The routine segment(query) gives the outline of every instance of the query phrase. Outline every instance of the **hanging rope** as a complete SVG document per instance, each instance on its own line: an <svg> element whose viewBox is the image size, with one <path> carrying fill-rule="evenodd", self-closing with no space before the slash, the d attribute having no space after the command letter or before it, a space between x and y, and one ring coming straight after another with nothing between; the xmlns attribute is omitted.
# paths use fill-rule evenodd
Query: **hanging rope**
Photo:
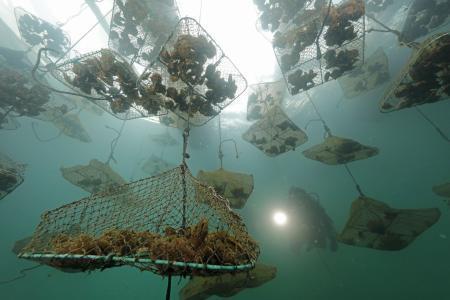
<svg viewBox="0 0 450 300"><path fill-rule="evenodd" d="M117 135L111 142L110 147L110 153L107 160L106 159L106 164L110 165L109 164L112 159L115 163L117 163L116 159L114 157L114 152L117 145L118 141L121 136L125 126L126 120L124 120L119 130L117 130L111 127L107 126L105 126L106 128L114 131Z"/></svg>
<svg viewBox="0 0 450 300"><path fill-rule="evenodd" d="M312 105L324 128L325 134L325 136L332 136L331 130L330 129L323 118L314 102L310 96L308 92L306 92L307 97L310 102ZM311 121L315 121L318 119L314 119L307 123L307 127Z"/></svg>
<svg viewBox="0 0 450 300"><path fill-rule="evenodd" d="M183 133L183 144L182 163L181 167L182 177L183 194L182 209L182 223L181 228L185 229L186 225L186 207L187 198L186 175L186 171L187 167L186 160L190 158L189 154L187 152L188 141L190 133L190 121L191 109L191 105L189 102L188 111L187 123Z"/></svg>
<svg viewBox="0 0 450 300"><path fill-rule="evenodd" d="M234 144L235 151L236 155L236 159L240 158L239 157L238 153L237 144L235 140L231 138L229 139L222 140L221 121L220 114L218 118L219 126L219 144L218 157L220 161L220 167L222 170L223 166L223 160L224 156L222 148L222 145L226 142L233 142Z"/></svg>
<svg viewBox="0 0 450 300"><path fill-rule="evenodd" d="M95 29L95 27L111 13L113 9L111 8L102 18L98 19L98 21L85 33L73 44L71 46L64 54L53 63L55 65L60 61L77 45L94 29Z"/></svg>
<svg viewBox="0 0 450 300"><path fill-rule="evenodd" d="M319 61L322 56L319 40L322 33L324 29L326 23L330 14L332 4L332 0L330 0L328 4L327 13L324 18L320 29L315 42L316 45L317 57L316 57Z"/></svg>
<svg viewBox="0 0 450 300"><path fill-rule="evenodd" d="M344 166L347 172L351 178L353 182L355 185L356 189L361 197L365 197L365 195L362 191L362 190L360 186L356 180L356 179L350 170L347 164L344 164Z"/></svg>
<svg viewBox="0 0 450 300"><path fill-rule="evenodd" d="M22 279L27 276L26 272L36 269L42 266L44 266L40 264L32 267L26 268L19 271L20 275L14 278L8 280L2 281L0 281L0 285L3 285L14 282L18 280Z"/></svg>
<svg viewBox="0 0 450 300"><path fill-rule="evenodd" d="M450 143L450 138L440 129L438 125L431 120L418 106L414 106L417 111L423 118L425 120L436 130L443 140Z"/></svg>
<svg viewBox="0 0 450 300"><path fill-rule="evenodd" d="M367 33L374 32L388 32L393 34L397 36L400 45L404 45L408 47L416 49L419 48L420 43L414 42L408 42L404 40L404 37L400 31L392 29L380 21L376 19L374 15L369 13L365 15L373 21L379 25L384 28L384 30L376 29L369 29L366 31Z"/></svg>
<svg viewBox="0 0 450 300"><path fill-rule="evenodd" d="M169 272L168 278L168 282L166 292L166 300L170 300L171 292L171 290L172 276Z"/></svg>
<svg viewBox="0 0 450 300"><path fill-rule="evenodd" d="M199 13L198 23L201 24L202 13L203 7L203 0L200 0L200 4Z"/></svg>

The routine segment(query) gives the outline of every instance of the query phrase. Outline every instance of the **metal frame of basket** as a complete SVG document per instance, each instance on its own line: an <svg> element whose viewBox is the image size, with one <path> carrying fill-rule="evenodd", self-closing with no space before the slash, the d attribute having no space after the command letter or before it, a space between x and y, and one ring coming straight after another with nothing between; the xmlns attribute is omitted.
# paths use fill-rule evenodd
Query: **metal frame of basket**
<svg viewBox="0 0 450 300"><path fill-rule="evenodd" d="M129 32L127 35L128 43L128 48L130 45L135 49L127 54L127 50L121 48L125 46L120 43L124 38L120 36L126 29L126 24L118 24L118 20L114 18L124 18L124 13L120 6L124 7L125 3L131 0L115 0L114 3L111 18L108 42L108 46L116 51L126 58L132 63L135 62L143 66L146 66L157 58L161 47L172 32L173 28L179 19L179 12L177 2L173 0L173 5L171 6L165 4L160 1L150 0L134 0L147 8L149 12L153 12L154 6L156 11L153 14L149 13L142 17L145 19L140 23L136 24L135 28L135 32ZM149 30L145 30L144 25L150 28L159 28L161 32L152 34ZM159 23L153 24L151 20L158 17ZM165 27L160 24L165 22L169 23ZM168 13L160 14L160 10ZM121 4L117 5L119 1ZM142 55L144 52L146 55Z"/></svg>
<svg viewBox="0 0 450 300"><path fill-rule="evenodd" d="M450 39L450 33L446 32L433 35L420 44L420 48L413 53L406 64L396 77L392 82L390 86L385 92L379 104L379 108L380 112L386 113L427 103L428 102L420 103L415 105L411 105L403 107L402 105L403 101L402 101L394 95L396 91L400 84L407 82L413 82L409 74L411 67L417 63L420 59L423 53L434 43L442 38L446 37ZM448 97L442 97L439 101L443 100Z"/></svg>
<svg viewBox="0 0 450 300"><path fill-rule="evenodd" d="M136 89L140 92L142 88L138 83L137 79L139 76L131 65L117 52L111 49L101 49L103 50L94 51L66 61L51 68L50 71L51 75L65 86L74 91L76 95L83 97L95 104L112 115L122 120L126 120L156 116L161 116L167 113L162 103L165 100L156 95L155 101L161 102L159 110L157 114L151 114L141 105L134 103L134 99L128 109L123 112L115 112L111 107L111 105L114 101L114 96L110 95L104 95L97 93L94 89L90 89L91 95L84 92L79 88L71 84L67 79L74 79L69 77L75 75L72 69L74 65L82 61L85 62L90 59L101 57L103 51L107 51L113 55L115 59L125 67L126 67L127 71L135 74L136 80ZM119 96L129 97L117 88L120 79L114 79L113 84L102 81L103 84L109 88L108 92L116 90Z"/></svg>
<svg viewBox="0 0 450 300"><path fill-rule="evenodd" d="M210 104L212 110L206 115L196 110L189 104L189 109L178 106L169 109L183 120L188 121L194 126L202 126L215 117L226 107L243 94L247 87L247 82L245 78L230 59L226 56L221 48L200 24L194 19L189 17L185 17L180 19L175 28L163 46L158 58L158 62L155 62L146 68L143 74L150 73L155 69L163 75L163 83L168 87L174 87L177 89L183 88L187 90L189 94L188 98L197 97L205 103ZM206 95L208 89L204 83L197 83L193 84L181 78L174 81L170 79L171 75L168 70L169 67L168 62L161 57L164 51L172 50L180 36L190 36L196 38L201 36L205 38L207 42L214 46L216 52L214 57L207 59L204 65L213 65L216 71L220 72L222 78L226 78L231 77L237 88L232 99L228 98L218 103L210 103ZM205 67L201 73L201 78L205 79Z"/></svg>
<svg viewBox="0 0 450 300"><path fill-rule="evenodd" d="M328 46L325 37L330 27L325 24L329 16L329 10L324 13L322 10L310 11L307 10L300 12L306 17L306 21L298 15L296 19L302 20L300 24L295 24L294 19L279 32L278 40L280 36L286 39L291 45L284 48L277 46L277 37L275 36L273 42L273 49L290 94L295 95L327 82L338 78L347 74L364 63L365 49L365 31L366 23L364 14L355 21L349 21L354 29L355 36L350 40L346 40L339 46L336 45ZM297 52L292 51L295 43L292 39L298 31L302 31L311 37L314 37L314 41L308 42L298 54L300 58L294 63L286 66L286 60L291 56ZM357 50L357 55L354 62L345 70L341 71L337 67L330 63L328 68L327 53L333 54L337 62L339 53L356 53ZM329 6L332 8L339 8L346 4L350 3L351 0L341 2L338 6ZM354 0L363 6L362 0ZM298 85L291 84L295 81L298 81ZM335 70L340 72L333 74ZM349 56L343 60L350 58Z"/></svg>

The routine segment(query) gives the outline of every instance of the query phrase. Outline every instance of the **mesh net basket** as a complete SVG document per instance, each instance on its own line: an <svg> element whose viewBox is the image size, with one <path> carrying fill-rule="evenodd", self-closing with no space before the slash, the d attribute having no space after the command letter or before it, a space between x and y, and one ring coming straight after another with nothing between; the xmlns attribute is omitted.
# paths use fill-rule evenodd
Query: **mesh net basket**
<svg viewBox="0 0 450 300"><path fill-rule="evenodd" d="M446 99L450 96L450 72L448 66L450 62L450 33L443 33L431 37L422 43L419 49L414 52L406 65L399 74L385 94L380 104L380 110L383 112L389 112L424 104L428 103L432 103Z"/></svg>
<svg viewBox="0 0 450 300"><path fill-rule="evenodd" d="M216 116L227 106L242 94L248 86L244 77L228 57L223 52L219 46L197 21L191 18L185 17L178 22L174 30L164 45L159 55L159 59L164 71L159 64L148 66L144 74L153 73L155 67L157 72L161 72L161 83L166 90L165 94L172 100L172 105L166 107L184 120L189 120L193 126L201 126Z"/></svg>
<svg viewBox="0 0 450 300"><path fill-rule="evenodd" d="M0 200L2 199L17 188L24 181L24 177L25 165L19 164L13 161L6 155L0 153Z"/></svg>
<svg viewBox="0 0 450 300"><path fill-rule="evenodd" d="M105 110L118 118L123 120L148 117L152 116L165 114L164 105L165 98L158 95L149 93L145 88L137 84L139 77L129 63L117 53L110 49L104 49L66 61L56 66L51 72L54 77L80 95L85 97Z"/></svg>
<svg viewBox="0 0 450 300"><path fill-rule="evenodd" d="M303 152L304 156L310 159L322 162L323 164L334 165L346 164L357 160L361 160L369 158L378 154L379 152L378 148L370 146L364 145L356 141L346 138L345 138L330 135L325 138L325 141L308 149Z"/></svg>
<svg viewBox="0 0 450 300"><path fill-rule="evenodd" d="M244 271L252 268L259 254L259 247L251 238L239 216L230 209L228 201L215 193L214 189L203 184L196 180L184 164L162 174L123 185L107 191L100 192L48 212L44 213L31 241L19 256L44 263L54 267L86 270L128 265L159 274L182 275L211 275L220 272Z"/></svg>
<svg viewBox="0 0 450 300"><path fill-rule="evenodd" d="M79 165L71 167L61 167L60 170L64 179L90 193L96 193L100 191L107 190L126 183L126 181L107 164L94 159L89 162L89 165Z"/></svg>
<svg viewBox="0 0 450 300"><path fill-rule="evenodd" d="M427 35L431 32L436 30L441 27L443 27L450 22L450 0L414 0L409 7L407 15L401 33L402 39L408 42L410 42Z"/></svg>
<svg viewBox="0 0 450 300"><path fill-rule="evenodd" d="M129 60L145 66L157 59L160 49L171 33L174 27L179 19L177 6L174 0L115 0L114 3L111 21L108 45Z"/></svg>
<svg viewBox="0 0 450 300"><path fill-rule="evenodd" d="M71 43L69 36L60 28L28 12L22 8L16 7L14 10L16 21L21 38L30 46L35 46L50 48L57 51L59 53L48 52L50 56L58 57L64 54L69 50Z"/></svg>
<svg viewBox="0 0 450 300"><path fill-rule="evenodd" d="M384 84L390 80L388 59L382 48L380 48L366 59L363 66L356 69L346 76L342 76L337 80L344 93L345 98L349 99L357 97Z"/></svg>
<svg viewBox="0 0 450 300"><path fill-rule="evenodd" d="M284 81L277 81L275 82L269 82L256 84L250 86L251 93L248 98L247 107L247 120L252 121L258 120L262 118L272 107L276 105L281 106L285 93L286 87Z"/></svg>
<svg viewBox="0 0 450 300"><path fill-rule="evenodd" d="M360 0L348 0L336 5L332 5L329 10L325 8L313 10L306 10L282 30L275 33L272 44L278 62L291 95L295 95L331 80L336 79L362 65L364 60L365 14L364 2Z"/></svg>
<svg viewBox="0 0 450 300"><path fill-rule="evenodd" d="M274 106L263 118L252 124L248 130L242 135L243 139L250 143L270 157L274 157L289 151L294 150L299 146L305 143L308 139L306 133L301 129L291 120L288 117L279 106Z"/></svg>
<svg viewBox="0 0 450 300"><path fill-rule="evenodd" d="M338 236L338 241L349 245L391 251L400 250L406 247L410 244L421 234L430 227L437 222L441 214L438 208L416 209L398 209L392 208L385 203L365 196L360 196L351 205L350 215L344 228Z"/></svg>

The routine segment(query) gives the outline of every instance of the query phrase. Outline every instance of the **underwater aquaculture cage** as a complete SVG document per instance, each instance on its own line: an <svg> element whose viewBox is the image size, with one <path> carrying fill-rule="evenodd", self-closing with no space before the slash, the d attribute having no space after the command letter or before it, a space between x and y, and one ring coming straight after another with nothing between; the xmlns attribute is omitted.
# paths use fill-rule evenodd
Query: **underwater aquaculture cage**
<svg viewBox="0 0 450 300"><path fill-rule="evenodd" d="M409 7L407 14L401 33L402 41L411 42L436 30L444 26L450 22L450 0L413 0Z"/></svg>
<svg viewBox="0 0 450 300"><path fill-rule="evenodd" d="M24 177L25 165L16 163L6 155L0 153L0 200L2 199L13 191L24 182Z"/></svg>
<svg viewBox="0 0 450 300"><path fill-rule="evenodd" d="M247 81L233 63L224 53L220 47L197 21L188 17L183 17L177 24L174 30L164 45L159 55L159 62L148 66L144 72L143 81L149 76L151 83L158 82L160 94L164 94L172 103L166 105L166 108L194 126L201 126L216 116L244 92L247 87ZM152 80L151 75L158 73L156 78Z"/></svg>
<svg viewBox="0 0 450 300"><path fill-rule="evenodd" d="M317 9L302 11L282 29L274 33L272 44L276 57L291 95L295 95L331 80L339 78L363 64L364 60L365 28L365 8L363 0L342 1L339 5L331 5Z"/></svg>
<svg viewBox="0 0 450 300"><path fill-rule="evenodd" d="M50 69L52 76L74 91L76 95L86 98L118 118L123 120L161 115L165 114L165 98L158 94L150 92L141 85L137 84L139 77L131 65L118 53L110 49L103 49L68 60Z"/></svg>
<svg viewBox="0 0 450 300"><path fill-rule="evenodd" d="M160 49L171 33L179 19L177 4L174 0L115 0L113 8L110 28L108 45L130 61L135 62L145 66L157 59Z"/></svg>
<svg viewBox="0 0 450 300"><path fill-rule="evenodd" d="M70 49L71 43L70 38L61 28L50 23L28 12L22 8L16 7L14 10L17 26L21 37L27 44L33 47L35 46L53 49L58 52L49 52L48 55L55 57L59 57L65 54Z"/></svg>
<svg viewBox="0 0 450 300"><path fill-rule="evenodd" d="M64 179L90 193L95 193L104 190L111 189L112 187L122 185L126 183L124 179L110 167L108 163L102 162L96 159L92 159L88 165L79 165L71 167L61 167L60 170Z"/></svg>
<svg viewBox="0 0 450 300"><path fill-rule="evenodd" d="M269 157L274 157L289 151L294 150L308 140L307 134L291 120L279 106L275 106L270 110L262 118L250 126L250 127L247 131L243 133L242 138L256 147Z"/></svg>
<svg viewBox="0 0 450 300"><path fill-rule="evenodd" d="M157 176L147 178L97 193L43 214L31 241L22 252L19 257L44 263L54 267L76 269L84 271L126 265L163 275L211 275L223 272L237 272L252 269L259 254L259 248L249 235L239 216L231 210L226 199L216 194L213 188L207 186L194 178L185 164Z"/></svg>
<svg viewBox="0 0 450 300"><path fill-rule="evenodd" d="M433 36L422 42L419 48L413 54L405 66L393 82L391 86L386 92L380 104L380 112L390 112L419 105L441 101L450 97L450 72L448 66L450 63L450 33L442 33Z"/></svg>
<svg viewBox="0 0 450 300"><path fill-rule="evenodd" d="M261 119L272 107L276 105L281 106L283 99L285 95L286 87L284 81L278 81L274 82L267 82L255 84L249 86L251 92L248 97L247 108L247 121L253 121Z"/></svg>

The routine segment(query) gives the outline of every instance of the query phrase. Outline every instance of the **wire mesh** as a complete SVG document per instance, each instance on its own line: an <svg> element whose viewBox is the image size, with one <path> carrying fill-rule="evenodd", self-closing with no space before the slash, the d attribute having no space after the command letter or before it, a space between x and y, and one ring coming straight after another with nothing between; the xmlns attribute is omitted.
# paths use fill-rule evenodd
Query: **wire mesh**
<svg viewBox="0 0 450 300"><path fill-rule="evenodd" d="M166 96L173 100L173 107L167 108L184 120L189 120L192 125L201 126L216 116L227 106L242 94L248 86L245 78L217 44L198 22L191 18L185 17L178 22L174 30L164 45L159 55L159 61L164 67L164 86L174 88L176 90L167 88ZM148 66L145 72L152 72L152 68L156 66L159 73L160 69L159 63Z"/></svg>
<svg viewBox="0 0 450 300"><path fill-rule="evenodd" d="M51 69L51 74L58 80L76 92L90 100L106 111L118 118L123 120L147 117L165 114L164 105L165 98L155 94L149 93L144 87L137 84L139 77L129 63L117 53L110 49L103 49L64 62Z"/></svg>
<svg viewBox="0 0 450 300"><path fill-rule="evenodd" d="M444 26L450 22L450 0L414 0L410 6L402 29L401 36L404 41L411 42L421 37L425 36L431 32L436 30L440 27Z"/></svg>
<svg viewBox="0 0 450 300"><path fill-rule="evenodd" d="M119 186L113 189L97 193L43 214L32 240L21 255L22 257L42 261L52 266L88 269L102 268L125 264L160 274L184 275L189 274L209 275L214 269L218 271L251 268L259 254L259 249L256 243L250 238L240 217L230 209L228 201L215 193L213 188L207 186L196 180L186 166L182 165L162 174Z"/></svg>
<svg viewBox="0 0 450 300"><path fill-rule="evenodd" d="M29 46L39 46L39 48L50 48L57 51L57 53L49 52L49 56L58 57L66 53L70 48L71 44L70 37L61 28L50 23L34 15L19 7L15 7L14 10L16 21L21 37Z"/></svg>
<svg viewBox="0 0 450 300"><path fill-rule="evenodd" d="M286 87L284 81L278 81L274 82L268 82L251 85L250 86L251 93L248 98L247 107L247 120L252 121L258 120L262 118L272 107L276 105L281 106L283 99L285 95Z"/></svg>
<svg viewBox="0 0 450 300"><path fill-rule="evenodd" d="M0 200L2 199L17 188L24 181L24 177L25 165L19 164L15 162L5 155L0 153Z"/></svg>
<svg viewBox="0 0 450 300"><path fill-rule="evenodd" d="M138 63L145 66L157 59L160 49L171 33L179 18L176 2L172 0L115 0L114 3L111 21L108 45L130 61Z"/></svg>
<svg viewBox="0 0 450 300"><path fill-rule="evenodd" d="M7 67L3 65L0 65L0 111L2 112L0 116L0 128L7 125L8 117L16 117L23 116L34 117L45 111L45 105L51 100L50 91L36 84L32 79L28 72L21 70Z"/></svg>
<svg viewBox="0 0 450 300"><path fill-rule="evenodd" d="M390 112L419 105L441 101L450 97L450 73L448 67L450 60L449 52L450 52L450 33L441 33L433 36L423 42L418 50L413 53L408 62L399 74L385 94L380 104L380 110L383 112Z"/></svg>
<svg viewBox="0 0 450 300"><path fill-rule="evenodd" d="M362 65L364 60L365 14L364 2L360 0L348 0L336 5L331 5L330 9L326 8L311 10L305 10L284 28L275 33L272 44L275 54L291 95L295 95L331 80L336 79Z"/></svg>

